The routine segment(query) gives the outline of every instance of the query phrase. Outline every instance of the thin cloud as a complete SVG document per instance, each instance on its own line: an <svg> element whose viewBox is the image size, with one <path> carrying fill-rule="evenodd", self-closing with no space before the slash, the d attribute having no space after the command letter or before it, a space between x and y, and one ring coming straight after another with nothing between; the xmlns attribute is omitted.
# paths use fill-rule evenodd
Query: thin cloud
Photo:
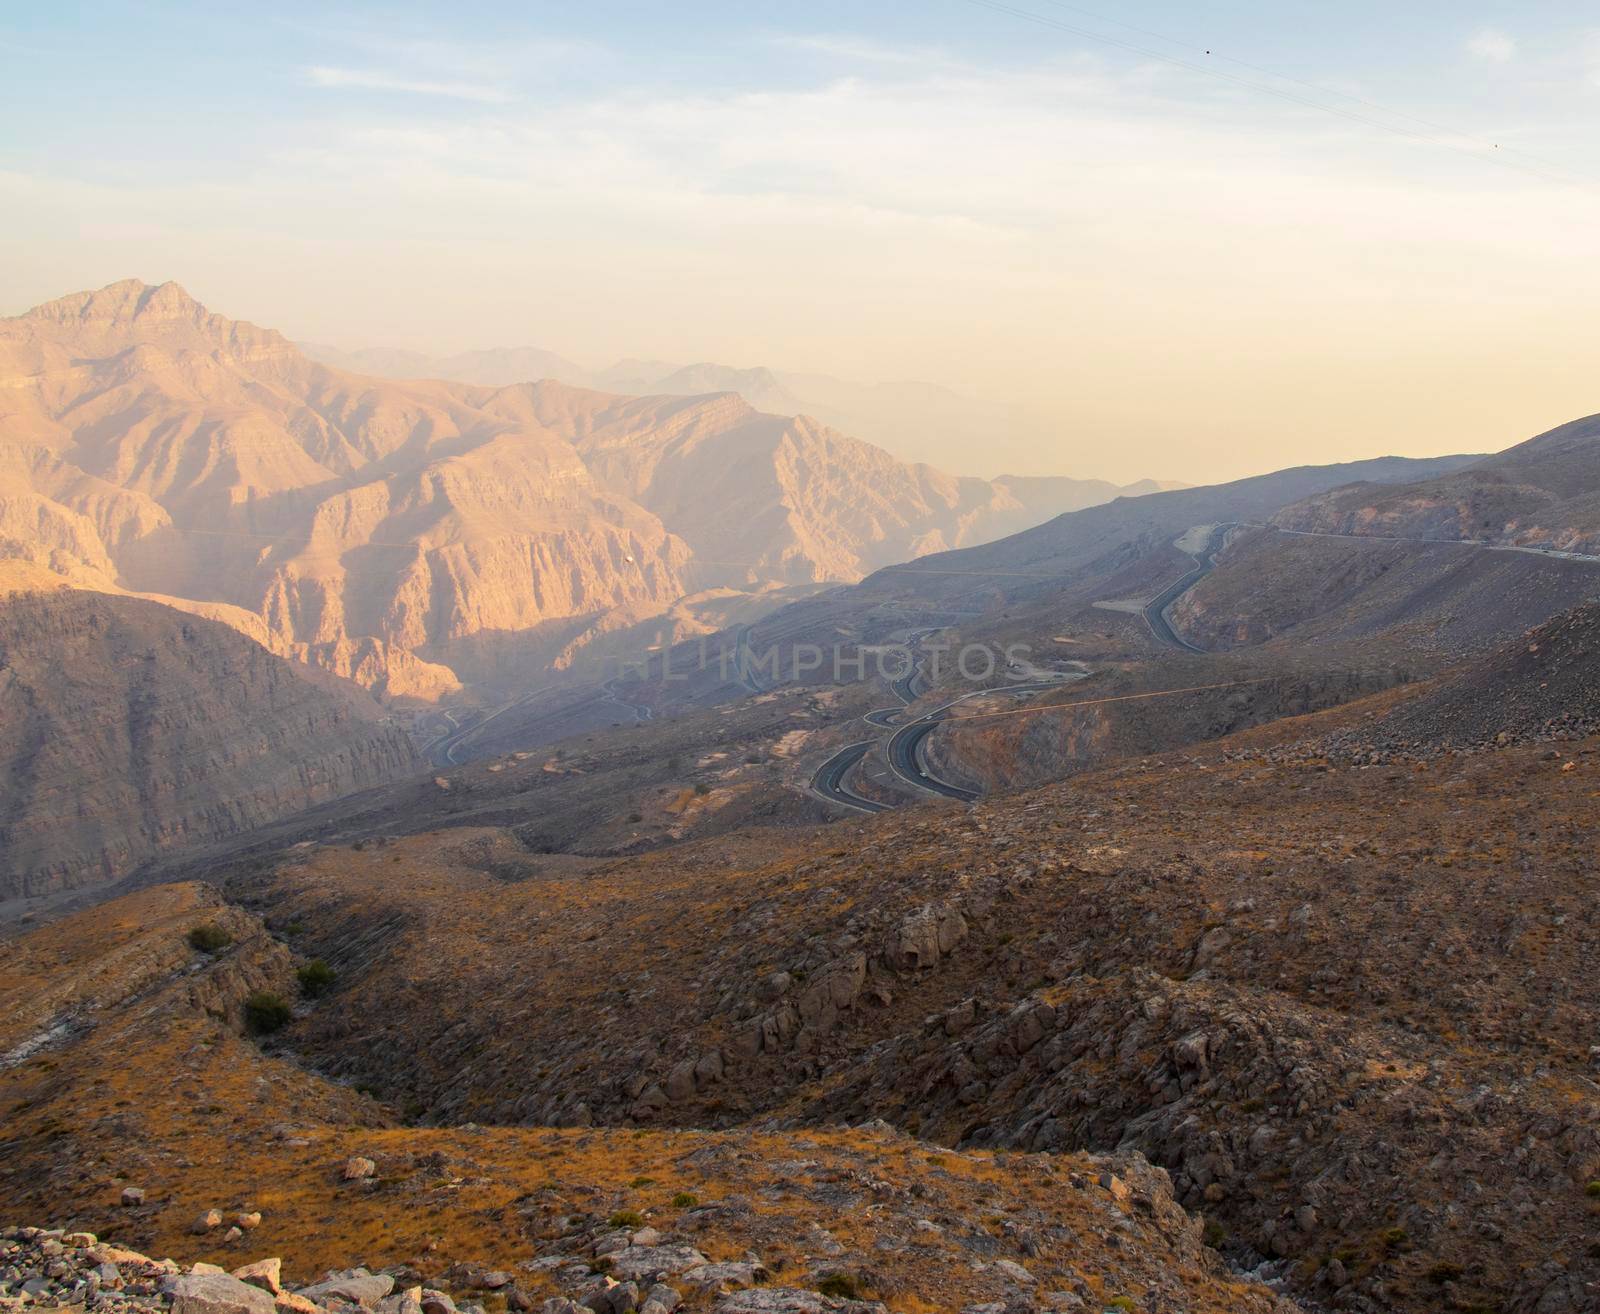
<svg viewBox="0 0 1600 1314"><path fill-rule="evenodd" d="M1487 63L1502 64L1510 62L1517 55L1517 44L1511 36L1497 29L1485 28L1474 34L1467 42L1467 52L1475 58Z"/></svg>
<svg viewBox="0 0 1600 1314"><path fill-rule="evenodd" d="M767 43L775 47L824 56L837 60L892 67L913 68L924 72L937 68L950 69L966 66L946 52L935 48L902 46L848 35L783 33L767 37Z"/></svg>
<svg viewBox="0 0 1600 1314"><path fill-rule="evenodd" d="M326 66L312 66L305 69L306 78L314 85L322 88L376 91L470 101L476 103L507 104L516 98L499 87L464 81L438 81L412 78L379 70L357 69Z"/></svg>

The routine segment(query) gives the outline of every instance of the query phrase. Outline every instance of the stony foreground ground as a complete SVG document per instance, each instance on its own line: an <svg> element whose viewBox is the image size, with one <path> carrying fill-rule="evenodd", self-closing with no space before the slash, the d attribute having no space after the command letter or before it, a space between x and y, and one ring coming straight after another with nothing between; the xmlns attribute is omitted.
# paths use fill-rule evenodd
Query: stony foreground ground
<svg viewBox="0 0 1600 1314"><path fill-rule="evenodd" d="M1007 1309L1292 1310L1290 1303L1234 1273L1203 1242L1203 1225L1174 1203L1168 1176L1139 1157L952 1151L879 1126L779 1133L405 1126L372 1098L263 1053L238 1027L242 1001L264 986L285 987L291 959L276 939L202 886L162 887L39 931L10 956L4 978L6 1069L0 1075L7 1127L0 1186L10 1218L44 1218L123 1248L182 1260L150 1266L65 1235L18 1232L0 1277L12 1302L176 1307L180 1314L269 1314L258 1296L222 1298L222 1277L202 1266L211 1305L173 1283L197 1262L230 1273L265 1259L285 1289L336 1312L350 1302L389 1314L449 1314L428 1289L489 1309L572 1311L571 1300L600 1314L671 1310L761 1311ZM190 949L185 936L196 923L227 928L231 945L210 955ZM291 1297L277 1297L285 1314L312 1314ZM98 1266L117 1263L123 1286Z"/></svg>
<svg viewBox="0 0 1600 1314"><path fill-rule="evenodd" d="M359 1264L438 1284L466 1264L510 1275L517 1300L576 1299L606 1269L601 1252L648 1228L720 1268L728 1293L680 1284L685 1305L713 1305L742 1289L848 1293L906 1311L1017 1303L1029 1308L1248 1309L1278 1298L1235 1275L1258 1270L1306 1305L1343 1310L1577 1314L1600 1305L1599 981L1600 879L1593 857L1600 742L1552 735L1423 756L1348 751L1395 703L1380 699L964 809L933 807L807 835L751 834L583 868L501 862L515 840L491 828L295 851L219 874L217 886L164 886L22 939L0 965L0 1104L6 1126L0 1183L14 1220L83 1228L151 1252L228 1265L275 1253L299 1282ZM297 995L296 968L323 958L335 980L271 1037L246 1035L251 994ZM187 943L196 923L216 924L228 943L208 954ZM255 1212L263 1222L229 1241L229 1216ZM218 1228L190 1230L212 1208Z"/></svg>

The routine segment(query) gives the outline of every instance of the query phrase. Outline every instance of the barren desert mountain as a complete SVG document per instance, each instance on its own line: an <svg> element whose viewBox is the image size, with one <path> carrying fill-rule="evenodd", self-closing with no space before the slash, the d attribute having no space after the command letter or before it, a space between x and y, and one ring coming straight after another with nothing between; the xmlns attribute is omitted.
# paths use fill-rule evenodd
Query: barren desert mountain
<svg viewBox="0 0 1600 1314"><path fill-rule="evenodd" d="M1533 744L1600 733L1600 603L1589 601L1525 632L1510 642L1453 668L1342 742L1348 751L1364 752L1373 760L1429 759L1441 751L1478 752L1509 744Z"/></svg>
<svg viewBox="0 0 1600 1314"><path fill-rule="evenodd" d="M0 324L0 370L8 384L0 451L9 475L0 502L0 552L87 586L163 598L237 625L278 652L353 678L380 694L433 699L478 680L523 678L575 661L589 643L666 616L706 587L733 585L759 597L779 585L847 581L909 556L994 537L1031 521L1062 489L1019 497L1008 488L906 464L814 421L764 415L733 395L627 399L550 382L507 387L363 378L312 360L277 333L213 314L176 286L125 282L49 303ZM534 364L521 355L497 368Z"/></svg>
<svg viewBox="0 0 1600 1314"><path fill-rule="evenodd" d="M682 529L707 577L735 583L849 581L878 566L998 536L1031 519L1031 510L1005 487L898 461L877 447L853 439L802 415L790 418L762 413L738 396L622 398L544 383L524 390L536 422L569 438L599 481ZM485 405L505 406L508 391Z"/></svg>
<svg viewBox="0 0 1600 1314"><path fill-rule="evenodd" d="M110 881L154 854L188 844L222 839L352 792L391 782L419 767L406 733L380 721L377 706L355 687L284 660L220 624L149 602L65 588L47 593L12 593L0 602L0 899L46 894Z"/></svg>
<svg viewBox="0 0 1600 1314"><path fill-rule="evenodd" d="M32 471L7 513L12 522L30 514L39 531L8 533L8 552L95 583L107 578L128 591L233 606L258 617L275 649L353 677L383 693L434 696L459 684L456 672L433 658L458 640L488 630L517 633L544 622L630 606L663 607L683 594L687 550L655 517L599 488L565 440L483 413L457 385L380 385L311 363L279 335L212 315L172 284L154 288L131 282L49 304L0 326L0 349L14 402L0 430L12 468Z"/></svg>
<svg viewBox="0 0 1600 1314"><path fill-rule="evenodd" d="M870 644L917 623L943 629L961 616L960 638L987 641L1000 637L1033 643L1036 652L1048 651L1069 616L1092 616L1096 601L1130 605L1136 619L1140 604L1195 566L1194 558L1176 543L1190 531L1228 524L1259 523L1291 503L1356 480L1410 482L1460 468L1482 458L1465 456L1426 459L1382 458L1367 462L1291 469L1221 485L1150 493L1070 512L1001 539L881 569L851 588L792 604L755 624L750 645L834 642L843 633Z"/></svg>
<svg viewBox="0 0 1600 1314"><path fill-rule="evenodd" d="M1590 416L1556 428L1446 477L1380 489L1357 487L1337 490L1283 510L1273 521L1280 528L1302 532L1413 539L1467 540L1586 554L1600 553L1600 416Z"/></svg>
<svg viewBox="0 0 1600 1314"><path fill-rule="evenodd" d="M126 898L11 939L0 980L0 1102L9 1123L0 1184L22 1218L63 1230L11 1235L16 1285L69 1299L108 1236L153 1311L189 1314L201 1278L250 1314L339 1314L353 1292L382 1314L444 1314L469 1305L551 1314L897 1314L1209 1309L1584 1314L1600 1297L1592 1224L1600 1174L1591 822L1600 761L1593 561L1479 544L1291 534L1268 522L1284 507L1341 487L1433 484L1480 458L1297 469L1239 484L1130 498L812 596L749 625L745 639L1029 641L1033 659L974 688L947 677L676 687L646 678L567 690L538 715L580 727L541 752L513 705L440 734L489 753L164 855ZM738 397L622 399L548 383L459 394L486 421L564 444L600 496L658 520L732 496L722 469L751 449L763 471L815 451L855 460L824 427L759 415ZM860 756L845 817L815 783L824 764L880 727L889 741L929 709L948 712L915 761L976 788L940 799ZM74 669L142 669L57 645ZM222 1270L157 1273L153 1249ZM264 1258L283 1295L243 1297ZM869 501L851 505L841 533L889 515ZM179 690L112 722L147 726ZM493 514L488 492L462 487L449 502ZM685 544L709 570L719 539ZM50 568L19 556L19 580Z"/></svg>

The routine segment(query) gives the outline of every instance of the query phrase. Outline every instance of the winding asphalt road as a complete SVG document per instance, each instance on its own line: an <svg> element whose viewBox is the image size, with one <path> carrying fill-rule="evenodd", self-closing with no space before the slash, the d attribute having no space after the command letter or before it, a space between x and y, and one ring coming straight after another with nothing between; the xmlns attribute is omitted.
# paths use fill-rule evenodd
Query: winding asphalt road
<svg viewBox="0 0 1600 1314"><path fill-rule="evenodd" d="M978 791L935 776L928 767L922 747L951 707L969 698L991 694L1037 692L1060 687L1061 681L1027 683L967 693L899 727L894 723L902 708L875 709L862 717L870 726L893 731L886 745L886 761L896 777L915 790L972 803L981 796ZM1214 526L1202 551L1190 555L1195 567L1164 589L1141 609L1145 620L1157 640L1170 647L1199 654L1206 651L1177 634L1166 615L1168 608L1212 571L1228 531L1239 526L1232 522ZM873 741L862 741L840 750L821 765L813 777L810 790L819 797L863 812L884 811L889 806L869 800L845 788L844 780L875 745ZM907 672L890 684L894 692L906 706L913 702L921 663L914 657ZM908 637L914 650L916 641L933 630L917 630Z"/></svg>
<svg viewBox="0 0 1600 1314"><path fill-rule="evenodd" d="M1475 547L1491 551L1514 552L1532 555L1547 559L1571 561L1595 564L1600 562L1600 555L1578 553L1557 549L1522 545L1493 543L1483 540L1393 536L1389 535L1336 533L1328 531L1302 531L1277 527L1277 533L1300 537L1352 539L1358 540L1414 543L1445 546Z"/></svg>
<svg viewBox="0 0 1600 1314"><path fill-rule="evenodd" d="M873 813L889 810L890 805L865 798L847 789L843 782L847 775L876 744L876 740L866 740L848 746L829 758L815 773L812 783L812 791L828 800L859 811Z"/></svg>
<svg viewBox="0 0 1600 1314"><path fill-rule="evenodd" d="M962 695L897 728L890 721L902 708L877 709L861 718L874 726L894 730L884 750L888 765L897 778L914 789L971 803L982 796L979 792L935 776L929 768L921 749L924 742L945 718L950 709L969 699L1004 694L1017 694L1059 689L1070 680L1051 680L976 690ZM843 784L848 774L879 741L869 740L847 746L825 761L812 778L811 791L820 798L862 811L885 811L894 805L875 802L852 792Z"/></svg>
<svg viewBox="0 0 1600 1314"><path fill-rule="evenodd" d="M925 739L937 728L939 718L931 714L899 730L889 740L886 751L890 767L896 776L916 788L970 803L980 797L979 792L936 777L928 770L920 750Z"/></svg>
<svg viewBox="0 0 1600 1314"><path fill-rule="evenodd" d="M1184 638L1175 631L1166 615L1167 609L1214 569L1216 555L1220 550L1227 532L1237 525L1230 523L1216 526L1212 531L1205 546L1198 555L1190 555L1196 566L1161 592L1143 607L1143 616L1157 640L1168 646L1195 653L1203 653L1207 651Z"/></svg>

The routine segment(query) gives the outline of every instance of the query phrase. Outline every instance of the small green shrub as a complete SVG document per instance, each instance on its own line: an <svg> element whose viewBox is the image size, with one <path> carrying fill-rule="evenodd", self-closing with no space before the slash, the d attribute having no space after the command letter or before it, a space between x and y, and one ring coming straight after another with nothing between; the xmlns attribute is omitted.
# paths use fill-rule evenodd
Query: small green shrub
<svg viewBox="0 0 1600 1314"><path fill-rule="evenodd" d="M707 796L710 792L710 786L704 782L699 782L695 784L693 791L696 796Z"/></svg>
<svg viewBox="0 0 1600 1314"><path fill-rule="evenodd" d="M1600 1180L1588 1182L1585 1191L1586 1196L1593 1198L1600 1197Z"/></svg>
<svg viewBox="0 0 1600 1314"><path fill-rule="evenodd" d="M255 1034L269 1034L280 1029L291 1020L292 1010L288 1002L276 993L264 990L255 992L248 997L244 1006L245 1021L250 1031Z"/></svg>
<svg viewBox="0 0 1600 1314"><path fill-rule="evenodd" d="M297 976L302 994L309 998L315 998L326 992L336 979L336 974L323 959L316 958L298 968Z"/></svg>
<svg viewBox="0 0 1600 1314"><path fill-rule="evenodd" d="M671 1203L676 1208L684 1209L693 1207L698 1203L696 1195L686 1192L679 1192L673 1196Z"/></svg>
<svg viewBox="0 0 1600 1314"><path fill-rule="evenodd" d="M630 1183L630 1189L640 1189L654 1184L654 1179L647 1176L641 1176L633 1179Z"/></svg>
<svg viewBox="0 0 1600 1314"><path fill-rule="evenodd" d="M193 949L209 954L215 954L232 943L232 937L227 931L213 923L205 923L194 927L188 932L187 941Z"/></svg>
<svg viewBox="0 0 1600 1314"><path fill-rule="evenodd" d="M1126 1296L1119 1296L1106 1301L1107 1308L1128 1311L1134 1311L1137 1307L1133 1298Z"/></svg>
<svg viewBox="0 0 1600 1314"><path fill-rule="evenodd" d="M641 1226L644 1221L643 1217L635 1210L619 1210L608 1219L610 1226L618 1228Z"/></svg>
<svg viewBox="0 0 1600 1314"><path fill-rule="evenodd" d="M1389 1250L1403 1249L1409 1244L1409 1236L1405 1229L1398 1227L1391 1227L1380 1234L1380 1241Z"/></svg>

